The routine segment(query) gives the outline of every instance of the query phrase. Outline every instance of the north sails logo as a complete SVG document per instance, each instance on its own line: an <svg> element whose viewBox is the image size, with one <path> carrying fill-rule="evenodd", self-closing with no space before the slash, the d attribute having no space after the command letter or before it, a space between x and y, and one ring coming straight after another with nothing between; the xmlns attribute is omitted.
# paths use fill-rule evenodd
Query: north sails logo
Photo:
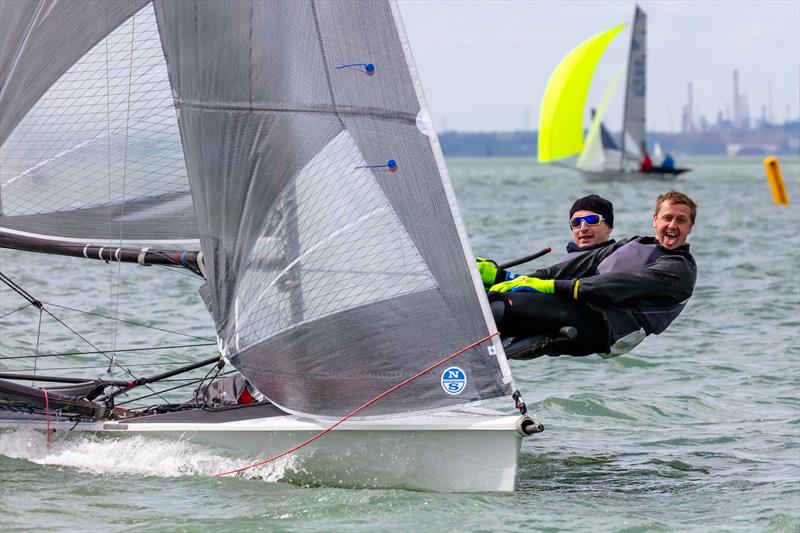
<svg viewBox="0 0 800 533"><path fill-rule="evenodd" d="M450 367L443 371L441 378L441 385L445 392L450 395L457 395L463 392L466 386L467 379L463 370L458 367Z"/></svg>

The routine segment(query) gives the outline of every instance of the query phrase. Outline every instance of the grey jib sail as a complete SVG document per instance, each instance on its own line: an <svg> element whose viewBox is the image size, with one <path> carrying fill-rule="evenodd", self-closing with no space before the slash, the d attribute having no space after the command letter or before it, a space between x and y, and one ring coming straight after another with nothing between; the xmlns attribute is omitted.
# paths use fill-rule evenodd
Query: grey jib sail
<svg viewBox="0 0 800 533"><path fill-rule="evenodd" d="M646 14L637 6L635 10L627 71L627 77L623 123L622 144L623 152L629 151L635 155L640 156L647 150L646 145Z"/></svg>
<svg viewBox="0 0 800 533"><path fill-rule="evenodd" d="M3 226L29 232L83 237L100 225L99 237L164 238L198 234L206 265L205 297L216 324L223 352L265 396L288 410L320 416L339 416L444 357L495 331L471 257L437 140L431 128L396 5L383 2L225 2L157 1L122 23L109 16L108 37L92 46L104 48L95 69L67 66L61 79L51 81L50 93L72 73L94 72L103 80L96 91L107 99L118 78L130 95L120 101L125 120L110 107L99 115L112 125L106 133L91 131L79 143L31 156L3 178ZM435 409L509 395L513 384L497 338L466 352L452 363L465 371L466 385L460 394L449 394L441 384L442 368L415 381L370 408L364 415L381 415ZM46 210L49 201L28 191L59 168L59 159L75 170L66 184L81 192L93 176L109 197L59 195L56 209ZM154 10L162 53L152 55L153 41L136 33L148 24ZM102 171L79 168L80 156L95 160ZM7 142L12 141L36 106L26 110ZM118 56L111 53L118 33L128 45ZM120 156L103 159L84 147L98 147ZM171 120L162 110L164 87L169 88ZM171 145L176 111L181 143L177 149ZM136 60L149 49L148 69L138 70ZM110 69L113 60L127 61L128 71ZM193 224L175 224L176 213ZM195 207L190 217L184 217L186 205ZM13 145L26 148L26 138ZM57 28L66 35L75 28Z"/></svg>

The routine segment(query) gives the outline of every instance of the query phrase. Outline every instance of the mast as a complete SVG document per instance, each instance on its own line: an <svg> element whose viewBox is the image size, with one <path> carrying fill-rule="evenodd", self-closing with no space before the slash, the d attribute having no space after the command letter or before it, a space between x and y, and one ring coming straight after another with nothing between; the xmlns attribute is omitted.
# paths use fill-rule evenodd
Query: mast
<svg viewBox="0 0 800 533"><path fill-rule="evenodd" d="M163 249L103 246L61 240L41 238L0 229L0 248L4 248L32 252L85 258L97 260L133 263L137 263L143 266L159 265L184 268L199 276L204 277L203 252L191 250L173 250Z"/></svg>
<svg viewBox="0 0 800 533"><path fill-rule="evenodd" d="M645 107L646 101L646 16L637 4L635 10L629 52L629 58L627 71L621 144L620 170L624 170L626 151L626 136L631 135L632 140L638 145L634 148L642 153L646 150L646 111Z"/></svg>

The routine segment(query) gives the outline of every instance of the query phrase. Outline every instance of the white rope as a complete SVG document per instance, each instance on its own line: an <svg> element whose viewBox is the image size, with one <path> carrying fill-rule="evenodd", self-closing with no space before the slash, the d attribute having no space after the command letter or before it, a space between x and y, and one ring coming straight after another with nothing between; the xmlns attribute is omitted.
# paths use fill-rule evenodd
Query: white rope
<svg viewBox="0 0 800 533"><path fill-rule="evenodd" d="M146 253L151 248L147 247L143 247L140 251L137 258L137 262L142 266L147 266L145 262Z"/></svg>

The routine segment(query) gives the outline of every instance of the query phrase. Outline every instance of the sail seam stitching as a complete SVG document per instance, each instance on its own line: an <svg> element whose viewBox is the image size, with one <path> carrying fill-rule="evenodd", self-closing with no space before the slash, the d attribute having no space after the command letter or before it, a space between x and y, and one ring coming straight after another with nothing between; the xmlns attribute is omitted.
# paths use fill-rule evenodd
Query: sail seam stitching
<svg viewBox="0 0 800 533"><path fill-rule="evenodd" d="M331 78L331 74L326 53L324 48L317 10L316 1L312 0L311 7L314 23L321 56L322 56L323 69L326 77L326 82L331 100L333 111L337 118L342 128L346 129L343 119L339 112L334 92Z"/></svg>
<svg viewBox="0 0 800 533"><path fill-rule="evenodd" d="M340 106L336 104L332 106L294 106L290 107L258 105L229 104L204 102L176 99L174 104L178 108L191 108L206 111L218 111L222 112L241 111L255 113L263 112L274 113L310 113L333 114L341 119L341 115L347 115L370 116L374 118L394 120L416 125L416 114L401 111L385 110L374 108L354 106Z"/></svg>

